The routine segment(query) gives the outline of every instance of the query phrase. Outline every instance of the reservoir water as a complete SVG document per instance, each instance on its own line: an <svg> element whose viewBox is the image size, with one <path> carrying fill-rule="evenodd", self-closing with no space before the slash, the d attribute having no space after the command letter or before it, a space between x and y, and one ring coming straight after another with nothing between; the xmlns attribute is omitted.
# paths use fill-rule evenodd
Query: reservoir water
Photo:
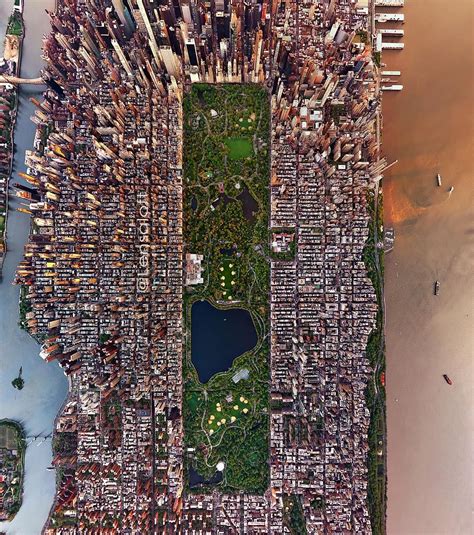
<svg viewBox="0 0 474 535"><path fill-rule="evenodd" d="M192 305L191 322L191 337L192 361L197 371L201 383L205 383L216 373L228 370L232 365L235 358L252 349L257 344L257 334L250 313L243 309L218 309L206 301L197 301Z"/></svg>
<svg viewBox="0 0 474 535"><path fill-rule="evenodd" d="M396 234L395 249L386 256L386 304L388 447L388 517L387 530L389 535L466 535L472 533L473 407L472 403L473 303L473 162L473 4L472 0L405 0L404 48L403 52L383 52L387 70L401 70L404 89L400 94L383 94L383 149L389 161L400 160L387 174L384 184L385 225L394 226ZM440 280L440 294L433 296L434 280ZM446 372L454 384L449 387L442 376ZM435 185L438 171L442 176L442 188ZM455 189L449 197L448 190L452 185Z"/></svg>
<svg viewBox="0 0 474 535"><path fill-rule="evenodd" d="M8 250L3 269L3 279L0 283L0 417L18 420L24 425L27 436L32 437L37 435L48 436L52 431L54 419L67 394L67 380L56 363L45 363L39 356L39 347L29 335L18 327L18 302L19 288L12 285L17 264L21 260L29 229L29 217L14 210L18 205L17 200L12 200L8 220ZM0 531L17 535L39 535L53 501L55 487L55 472L47 470L52 458L51 439L38 438L30 443L26 451L23 505L11 523L0 523ZM44 11L54 9L54 0L25 0L24 15L26 27L21 74L25 77L36 77L42 64L41 55L41 37L49 31L49 18ZM34 135L34 125L29 118L34 112L34 106L27 100L32 95L41 99L41 87L31 86L21 89L17 124L15 132L16 152L12 182L22 182L17 173L24 170L24 151L32 147ZM2 48L5 28L14 1L0 0L0 31ZM24 387L20 392L13 388L11 382L18 374L20 365L23 369Z"/></svg>

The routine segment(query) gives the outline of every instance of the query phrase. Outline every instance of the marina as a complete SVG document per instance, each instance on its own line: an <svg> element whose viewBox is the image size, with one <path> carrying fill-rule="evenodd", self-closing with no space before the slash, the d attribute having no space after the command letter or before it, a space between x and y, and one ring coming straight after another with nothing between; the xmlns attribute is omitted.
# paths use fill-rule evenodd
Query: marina
<svg viewBox="0 0 474 535"><path fill-rule="evenodd" d="M397 40L405 36L405 30L398 27L382 28L376 27L375 49L379 54L383 51L402 51L405 47L404 43ZM393 23L397 25L405 22L404 13L383 12L377 11L374 17L375 24L380 24ZM402 84L390 84L392 76L400 76L402 71L394 70L383 70L381 73L382 77L381 82L388 85L382 85L382 91L400 91L404 88ZM395 7L397 8L404 7L404 2L390 1L375 2L375 8ZM385 62L381 66L386 67ZM389 40L384 40L385 37Z"/></svg>

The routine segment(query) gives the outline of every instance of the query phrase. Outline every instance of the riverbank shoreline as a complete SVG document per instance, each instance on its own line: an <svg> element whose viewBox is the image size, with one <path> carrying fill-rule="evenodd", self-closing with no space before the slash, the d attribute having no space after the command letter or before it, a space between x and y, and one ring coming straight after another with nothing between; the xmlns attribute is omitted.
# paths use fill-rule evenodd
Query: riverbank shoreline
<svg viewBox="0 0 474 535"><path fill-rule="evenodd" d="M385 535L387 531L387 437L385 381L386 365L385 342L385 323L386 319L384 284L384 250L381 245L384 235L383 200L382 184L384 171L387 166L382 149L383 121L383 94L380 86L382 53L375 51L374 40L376 35L375 18L375 1L371 0L372 52L377 81L377 95L380 100L380 106L376 121L377 161L379 165L383 165L374 187L367 195L367 203L369 215L369 235L363 253L363 258L367 274L375 291L377 306L375 325L367 340L366 355L372 369L372 380L367 384L365 393L367 407L370 412L370 421L368 431L367 482L368 488L367 500L372 531L373 535Z"/></svg>
<svg viewBox="0 0 474 535"><path fill-rule="evenodd" d="M367 385L366 395L367 405L371 414L368 436L369 451L368 456L368 499L372 528L374 535L382 535L386 533L386 505L387 473L386 468L387 462L386 447L387 439L386 420L385 371L386 367L385 358L385 322L384 289L383 279L384 275L383 261L384 257L383 249L378 246L378 234L376 229L383 228L383 212L380 208L382 195L378 187L373 196L369 197L368 205L371 218L369 238L364 253L364 260L369 278L372 282L377 298L378 309L376 320L376 326L370 335L367 344L367 357L373 369L372 381Z"/></svg>
<svg viewBox="0 0 474 535"><path fill-rule="evenodd" d="M45 440L33 442L26 448L22 506L12 521L0 522L0 530L11 535L37 535L41 532L54 499L54 473L50 470L52 454L50 433L59 410L66 397L67 381L56 363L47 363L39 357L38 341L33 338L24 330L19 328L19 287L14 284L17 267L23 258L24 247L30 230L30 215L18 210L25 201L12 194L9 199L8 228L8 250L2 267L3 278L0 282L0 338L2 342L0 349L0 363L2 371L0 375L0 417L21 421L28 436L46 436ZM43 66L41 55L43 36L50 32L50 21L46 11L54 8L54 0L41 0L33 3L25 3L23 14L24 24L27 29L22 46L21 77L27 79L35 78ZM28 85L18 87L18 110L15 127L15 146L12 181L28 187L22 175L27 171L24 160L25 152L33 147L36 128L30 117L35 114L34 100L40 99L44 88ZM1 33L4 34L13 0L0 5L0 14L3 24ZM10 381L17 375L22 366L25 385L21 391L13 388Z"/></svg>
<svg viewBox="0 0 474 535"><path fill-rule="evenodd" d="M48 529L50 525L58 502L59 496L58 492L61 482L57 467L54 463L54 449L53 445L57 434L57 427L58 421L62 414L65 408L71 401L74 394L72 380L70 376L66 376L68 383L67 395L63 403L59 409L54 420L52 428L52 451L53 455L52 462L52 466L54 466L55 478L55 490L53 500L46 520L45 521L41 531L41 535L44 535Z"/></svg>
<svg viewBox="0 0 474 535"><path fill-rule="evenodd" d="M27 446L25 441L26 435L23 425L18 421L6 418L7 419L0 419L0 432L1 434L0 447L6 449L12 450L14 448L8 448L7 439L7 429L10 428L14 430L16 434L17 454L18 460L15 472L19 472L14 477L10 478L13 488L13 481L16 488L18 485L18 493L14 502L10 507L6 517L2 519L3 511L0 511L0 521L12 521L21 507L23 500L25 469L25 455ZM2 495L2 503L3 503L9 490L8 484ZM2 458L2 471L6 470L5 463ZM6 480L8 480L8 474L3 474ZM14 481L19 478L18 484Z"/></svg>
<svg viewBox="0 0 474 535"><path fill-rule="evenodd" d="M4 213L1 227L0 242L0 279L1 279L5 257L8 251L8 247L7 243L8 235L9 191L10 181L12 176L15 157L15 133L17 120L19 101L19 91L18 87L8 83L0 83L5 88L10 92L11 96L15 101L14 106L9 113L10 123L9 127L10 145L8 152L9 165L5 180L4 189L1 193L4 197ZM5 36L4 56L3 61L11 61L11 58L5 58L13 53L11 47L13 45L18 47L15 63L15 67L9 74L20 77L21 69L23 43L25 35L25 26L22 14L22 8L21 3L17 8L16 3L7 24ZM14 22L18 24L14 27Z"/></svg>

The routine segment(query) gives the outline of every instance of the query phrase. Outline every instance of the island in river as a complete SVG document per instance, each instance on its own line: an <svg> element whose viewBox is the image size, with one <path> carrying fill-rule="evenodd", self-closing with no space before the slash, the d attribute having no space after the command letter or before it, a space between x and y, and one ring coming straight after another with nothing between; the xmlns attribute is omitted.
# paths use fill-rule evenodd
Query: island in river
<svg viewBox="0 0 474 535"><path fill-rule="evenodd" d="M17 389L20 390L22 390L24 386L25 381L24 380L22 377L22 367L20 367L18 376L14 379L12 381L12 386Z"/></svg>

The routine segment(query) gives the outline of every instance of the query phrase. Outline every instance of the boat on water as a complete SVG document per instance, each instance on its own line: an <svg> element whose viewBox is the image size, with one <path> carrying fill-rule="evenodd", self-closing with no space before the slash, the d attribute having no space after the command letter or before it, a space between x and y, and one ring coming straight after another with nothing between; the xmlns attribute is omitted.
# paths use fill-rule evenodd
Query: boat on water
<svg viewBox="0 0 474 535"><path fill-rule="evenodd" d="M451 385L453 384L452 381L447 374L444 374L443 377L448 384Z"/></svg>
<svg viewBox="0 0 474 535"><path fill-rule="evenodd" d="M442 184L442 179L440 174L438 172L436 179L437 177L437 184L439 188Z"/></svg>
<svg viewBox="0 0 474 535"><path fill-rule="evenodd" d="M439 281L435 281L434 286L434 295L438 295L439 293L440 288L440 284Z"/></svg>
<svg viewBox="0 0 474 535"><path fill-rule="evenodd" d="M454 186L451 186L448 191L449 195L450 194L454 191Z"/></svg>

